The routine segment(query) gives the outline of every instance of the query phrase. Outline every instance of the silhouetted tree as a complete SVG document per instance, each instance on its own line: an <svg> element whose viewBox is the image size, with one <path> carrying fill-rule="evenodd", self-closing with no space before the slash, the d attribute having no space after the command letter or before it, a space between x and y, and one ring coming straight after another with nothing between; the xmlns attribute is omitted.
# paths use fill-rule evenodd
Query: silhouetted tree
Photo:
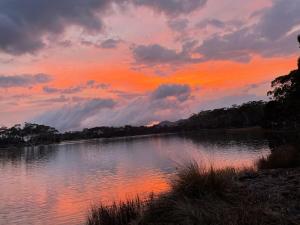
<svg viewBox="0 0 300 225"><path fill-rule="evenodd" d="M298 69L291 71L288 75L284 75L279 77L272 81L272 90L268 92L268 95L271 96L271 101L267 104L266 109L266 125L273 127L278 127L299 128L300 122L300 57L298 60ZM298 39L300 45L300 36L299 34Z"/></svg>

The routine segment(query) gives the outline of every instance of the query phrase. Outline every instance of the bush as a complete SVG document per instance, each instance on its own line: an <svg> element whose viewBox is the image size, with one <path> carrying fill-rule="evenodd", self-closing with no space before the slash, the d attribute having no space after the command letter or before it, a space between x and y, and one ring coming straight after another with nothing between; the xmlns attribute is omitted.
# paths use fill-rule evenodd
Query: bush
<svg viewBox="0 0 300 225"><path fill-rule="evenodd" d="M282 146L278 148L274 150L273 150L269 156L260 158L256 163L258 169L268 169L287 168L292 168L299 167L300 165L300 151L298 151L296 147L292 146Z"/></svg>

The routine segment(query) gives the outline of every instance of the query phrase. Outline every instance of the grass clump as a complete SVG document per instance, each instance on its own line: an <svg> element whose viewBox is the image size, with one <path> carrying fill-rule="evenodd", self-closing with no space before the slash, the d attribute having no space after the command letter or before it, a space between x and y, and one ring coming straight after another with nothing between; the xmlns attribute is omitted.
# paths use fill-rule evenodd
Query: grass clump
<svg viewBox="0 0 300 225"><path fill-rule="evenodd" d="M299 167L300 165L300 152L296 147L292 146L282 146L272 151L271 154L266 157L262 157L256 162L258 170L259 169L267 169L288 168L292 168Z"/></svg>
<svg viewBox="0 0 300 225"><path fill-rule="evenodd" d="M179 195L183 195L190 198L198 198L202 196L209 195L223 195L225 190L230 187L232 183L232 179L235 174L235 170L230 168L220 170L216 170L212 167L208 170L199 167L197 163L193 162L179 170L176 176L172 181L171 185L171 189L173 193Z"/></svg>
<svg viewBox="0 0 300 225"><path fill-rule="evenodd" d="M94 207L92 209L88 217L86 225L127 225L141 216L142 211L144 204L138 197L134 200L127 200L126 202L114 203L110 206L105 206L107 205L100 204L100 206Z"/></svg>

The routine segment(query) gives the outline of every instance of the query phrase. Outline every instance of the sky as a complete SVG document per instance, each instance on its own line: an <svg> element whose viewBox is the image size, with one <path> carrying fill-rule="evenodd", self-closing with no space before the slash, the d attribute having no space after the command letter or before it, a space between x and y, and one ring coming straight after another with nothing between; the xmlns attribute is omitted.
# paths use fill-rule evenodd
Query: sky
<svg viewBox="0 0 300 225"><path fill-rule="evenodd" d="M297 36L300 32L300 0L114 0L0 0L0 126L10 126L17 123L32 122L53 126L61 131L72 130L79 130L86 127L136 125L149 125L166 120L175 121L203 110L229 106L255 100L267 100L266 92L270 89L270 82L277 76L286 74L291 70L295 69L298 52Z"/></svg>

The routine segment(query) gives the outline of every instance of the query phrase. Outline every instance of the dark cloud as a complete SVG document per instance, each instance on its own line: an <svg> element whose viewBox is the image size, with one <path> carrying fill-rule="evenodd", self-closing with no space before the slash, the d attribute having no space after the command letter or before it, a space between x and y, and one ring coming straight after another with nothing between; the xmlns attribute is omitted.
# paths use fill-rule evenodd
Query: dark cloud
<svg viewBox="0 0 300 225"><path fill-rule="evenodd" d="M44 99L34 100L28 101L28 103L37 105L42 106L46 106L50 104L59 103L65 103L71 100L63 95L57 97Z"/></svg>
<svg viewBox="0 0 300 225"><path fill-rule="evenodd" d="M231 60L241 62L246 62L250 61L253 54L257 54L264 57L285 56L295 53L297 49L296 46L296 38L299 31L291 30L300 24L300 0L276 0L272 6L260 12L261 17L257 23L249 27L245 27L224 35L216 35L211 38L204 41L200 47L195 51L203 56L203 61L214 60Z"/></svg>
<svg viewBox="0 0 300 225"><path fill-rule="evenodd" d="M46 0L0 0L0 49L5 52L17 55L27 53L32 53L45 46L44 38L48 35L58 35L62 33L67 26L74 25L80 26L89 31L99 31L103 28L103 24L97 13L104 12L109 6L112 1L108 0L54 0L50 1Z"/></svg>
<svg viewBox="0 0 300 225"><path fill-rule="evenodd" d="M132 99L138 97L145 95L144 94L129 92L117 90L111 90L110 92L116 95L121 98L128 99Z"/></svg>
<svg viewBox="0 0 300 225"><path fill-rule="evenodd" d="M109 49L114 49L118 47L118 45L123 41L119 39L105 39L107 40L99 41L82 40L81 39L81 44L85 45L86 46L91 46L96 48Z"/></svg>
<svg viewBox="0 0 300 225"><path fill-rule="evenodd" d="M196 24L196 27L200 29L207 28L205 27L212 26L218 28L224 28L226 26L225 22L222 21L217 19L209 19L202 21Z"/></svg>
<svg viewBox="0 0 300 225"><path fill-rule="evenodd" d="M121 41L121 40L112 39L108 39L103 41L102 41L100 45L102 48L107 49L112 49L117 48L117 47Z"/></svg>
<svg viewBox="0 0 300 225"><path fill-rule="evenodd" d="M111 109L115 107L116 103L113 99L93 99L87 101L78 103L74 105L67 105L62 108L44 114L33 120L35 122L36 122L53 126L60 130L74 130L81 129L85 120L96 115L105 109Z"/></svg>
<svg viewBox="0 0 300 225"><path fill-rule="evenodd" d="M49 36L51 40L61 34L70 26L79 26L86 31L100 32L104 26L102 18L111 7L112 3L116 3L117 5L130 4L137 6L144 6L149 7L157 11L172 15L184 14L189 13L203 6L207 0L51 0L0 0L0 51L15 55L19 55L27 53L33 53L47 45L45 41ZM99 45L104 48L114 48L118 44L118 40L109 39ZM70 42L62 42L63 46L70 45Z"/></svg>
<svg viewBox="0 0 300 225"><path fill-rule="evenodd" d="M167 48L157 44L152 44L154 45L141 45L137 46L132 49L133 55L134 58L136 63L139 64L151 66L159 64L170 64L174 65L197 62L199 60L190 56L190 53L187 48L192 46L188 45L184 47L183 47L182 51L178 51L171 49Z"/></svg>
<svg viewBox="0 0 300 225"><path fill-rule="evenodd" d="M168 25L173 31L180 32L184 31L188 26L189 22L189 20L184 18L174 18L176 19L172 19L168 21Z"/></svg>
<svg viewBox="0 0 300 225"><path fill-rule="evenodd" d="M180 14L185 14L190 13L202 7L206 4L207 0L132 0L135 5L145 6L150 7L157 11L166 13L167 14L173 16Z"/></svg>
<svg viewBox="0 0 300 225"><path fill-rule="evenodd" d="M106 89L110 86L107 84L101 83L97 83L97 82L93 80L90 80L83 84L76 86L65 88L57 88L48 86L44 86L43 89L44 92L50 94L56 93L65 94L71 94L78 93L86 89Z"/></svg>
<svg viewBox="0 0 300 225"><path fill-rule="evenodd" d="M169 97L173 97L182 102L182 101L186 101L191 95L191 90L190 86L186 85L176 84L162 84L164 85L160 85L152 94L152 99L156 100L159 99L164 99Z"/></svg>
<svg viewBox="0 0 300 225"><path fill-rule="evenodd" d="M261 21L256 28L256 31L261 33L261 35L269 40L273 40L277 41L278 39L282 38L290 31L296 26L299 26L300 22L300 0L275 0L272 7L265 10L262 14Z"/></svg>
<svg viewBox="0 0 300 225"><path fill-rule="evenodd" d="M27 74L24 74L20 75L11 75L13 76L0 75L0 88L4 88L23 87L30 87L39 84L43 84L51 81L52 79L53 78L49 75L45 74L37 74L33 75Z"/></svg>
<svg viewBox="0 0 300 225"><path fill-rule="evenodd" d="M224 35L224 32L213 35L198 45L196 41L183 42L181 51L174 50L157 44L145 45L138 45L132 49L134 59L137 64L150 67L166 65L169 65L176 69L178 65L197 63L213 60L229 60L244 63L248 62L252 59L253 55L259 55L263 57L284 57L296 53L297 49L297 44L296 39L299 32L300 16L300 0L275 0L272 6L260 11L258 15L259 17L257 22L249 26L242 26L240 21L233 21L223 22L216 19L211 19L200 22L197 26L201 29L207 26L213 26L226 29L230 27Z"/></svg>

